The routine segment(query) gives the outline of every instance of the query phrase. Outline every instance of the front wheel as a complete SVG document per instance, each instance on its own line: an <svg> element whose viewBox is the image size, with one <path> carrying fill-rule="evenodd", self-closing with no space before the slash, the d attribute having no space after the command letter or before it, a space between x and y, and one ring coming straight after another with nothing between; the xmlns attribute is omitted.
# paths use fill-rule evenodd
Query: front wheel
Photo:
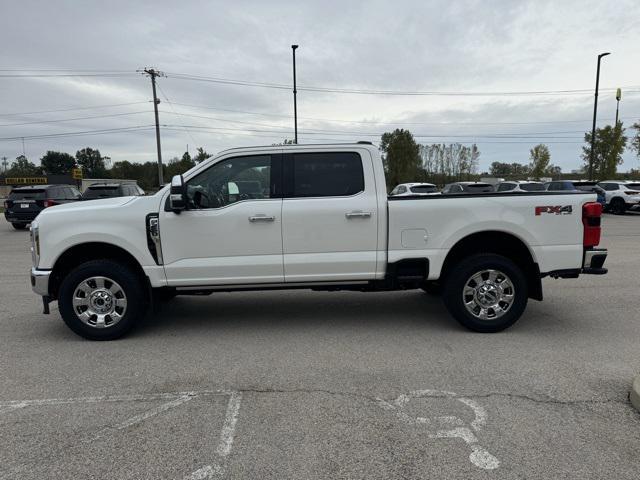
<svg viewBox="0 0 640 480"><path fill-rule="evenodd" d="M63 280L59 290L58 301L60 313L67 326L78 335L91 340L112 340L125 335L146 312L148 305L147 293L139 276L127 266L110 260L93 260L80 265L70 272Z"/></svg>
<svg viewBox="0 0 640 480"><path fill-rule="evenodd" d="M521 268L508 258L494 254L477 254L462 260L448 272L444 283L443 298L446 307L453 317L464 326L474 331L488 333L498 332L507 328L515 323L523 313L528 301L527 281Z"/></svg>

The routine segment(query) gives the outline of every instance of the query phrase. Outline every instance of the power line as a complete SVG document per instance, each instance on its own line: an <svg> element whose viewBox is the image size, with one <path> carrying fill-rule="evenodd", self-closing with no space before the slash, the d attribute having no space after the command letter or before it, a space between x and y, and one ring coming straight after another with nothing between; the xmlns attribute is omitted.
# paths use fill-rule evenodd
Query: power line
<svg viewBox="0 0 640 480"><path fill-rule="evenodd" d="M593 89L574 89L539 91L506 91L484 92L440 91L409 91L362 89L356 89L310 86L298 86L297 89L312 92L341 93L375 95L395 95L418 96L524 96L590 94L592 95ZM291 85L285 84L249 81L216 77L210 77L179 73L173 73L167 72L168 78L208 82L222 84L268 88L287 90L291 90ZM640 86L626 86L621 88L628 92L633 92L640 91ZM602 91L615 91L615 88L603 88Z"/></svg>
<svg viewBox="0 0 640 480"><path fill-rule="evenodd" d="M73 121L93 119L98 119L114 117L133 115L148 113L148 111L138 111L136 112L129 112L112 114L93 116L79 117L63 119L45 120L27 122L8 124L0 124L0 127L7 127L16 126L31 125L40 124L57 123Z"/></svg>
<svg viewBox="0 0 640 480"><path fill-rule="evenodd" d="M56 138L59 137L82 136L87 135L95 135L118 132L137 131L154 128L154 124L150 125L143 125L127 127L93 130L82 131L51 134L45 134L24 136L0 137L0 141L13 141L23 139Z"/></svg>
<svg viewBox="0 0 640 480"><path fill-rule="evenodd" d="M48 73L26 74L0 74L0 78L33 78L56 77L122 77L131 76L135 75L135 72L130 72L126 73L79 73L81 74L73 73Z"/></svg>
<svg viewBox="0 0 640 480"><path fill-rule="evenodd" d="M449 126L472 125L539 125L561 123L582 123L589 122L589 119L575 120L559 120L524 122L426 122L406 122L396 121L356 120L336 119L321 117L298 117L299 119L322 122L339 123L346 123L368 125L407 125L411 126L422 125L440 125ZM249 111L243 110L228 109L216 107L200 105L172 102L173 105L202 109L241 114L270 117L287 118L293 118L292 115ZM628 114L629 118L640 116L640 114ZM601 120L612 120L612 118L601 118Z"/></svg>
<svg viewBox="0 0 640 480"><path fill-rule="evenodd" d="M168 98L168 97L163 90L159 84L157 84L159 90L164 97L166 101L169 105L171 109L174 114L178 115L178 113L176 113L172 103ZM189 136L193 142L194 146L198 143L195 139L192 134L189 130L185 128L184 130Z"/></svg>
<svg viewBox="0 0 640 480"><path fill-rule="evenodd" d="M96 105L92 106L80 107L62 108L64 109L47 110L26 112L0 113L0 116L6 117L9 116L17 116L37 114L48 113L66 112L68 111L85 110L106 108L126 106L143 104L151 102L149 101L141 101L139 102L135 102L112 104Z"/></svg>

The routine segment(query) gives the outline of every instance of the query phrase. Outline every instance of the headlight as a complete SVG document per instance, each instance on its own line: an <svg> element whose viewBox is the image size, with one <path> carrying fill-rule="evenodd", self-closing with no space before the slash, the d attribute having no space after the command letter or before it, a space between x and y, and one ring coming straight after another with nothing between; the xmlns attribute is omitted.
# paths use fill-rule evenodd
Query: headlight
<svg viewBox="0 0 640 480"><path fill-rule="evenodd" d="M40 254L39 229L37 224L32 223L30 229L31 246L32 260L34 267L37 267L38 265Z"/></svg>

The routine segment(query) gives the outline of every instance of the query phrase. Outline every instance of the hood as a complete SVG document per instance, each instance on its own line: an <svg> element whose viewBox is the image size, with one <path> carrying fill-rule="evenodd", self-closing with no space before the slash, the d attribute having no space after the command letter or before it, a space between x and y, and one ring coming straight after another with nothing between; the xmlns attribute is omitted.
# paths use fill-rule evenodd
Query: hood
<svg viewBox="0 0 640 480"><path fill-rule="evenodd" d="M107 207L123 206L137 197L126 196L124 197L115 197L100 199L81 201L67 203L47 208L42 212L59 212L64 210L68 211L73 210L77 211L91 209L89 210L99 209Z"/></svg>

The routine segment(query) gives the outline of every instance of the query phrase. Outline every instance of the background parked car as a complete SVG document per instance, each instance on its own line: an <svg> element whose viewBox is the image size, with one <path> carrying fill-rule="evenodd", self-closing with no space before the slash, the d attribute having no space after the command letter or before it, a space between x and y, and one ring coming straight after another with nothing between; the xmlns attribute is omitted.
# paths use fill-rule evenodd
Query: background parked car
<svg viewBox="0 0 640 480"><path fill-rule="evenodd" d="M390 193L391 196L411 196L428 195L439 194L438 188L434 184L428 183L406 183L397 185Z"/></svg>
<svg viewBox="0 0 640 480"><path fill-rule="evenodd" d="M60 204L77 201L82 199L82 195L77 188L71 185L39 185L35 186L14 187L11 191L7 199L4 203L5 213L4 211L5 219L12 224L14 228L18 230L23 229L45 208Z"/></svg>
<svg viewBox="0 0 640 480"><path fill-rule="evenodd" d="M549 191L572 191L589 192L596 193L598 202L604 207L606 202L605 192L595 181L579 180L562 180L558 181L554 181L546 183L546 189Z"/></svg>
<svg viewBox="0 0 640 480"><path fill-rule="evenodd" d="M604 181L597 184L604 190L606 201L605 208L617 214L622 214L627 210L636 209L640 209L640 181L614 181Z"/></svg>
<svg viewBox="0 0 640 480"><path fill-rule="evenodd" d="M453 194L478 193L495 192L494 188L491 184L482 182L455 182L445 186L441 193L444 194Z"/></svg>
<svg viewBox="0 0 640 480"><path fill-rule="evenodd" d="M504 181L506 182L501 182L497 185L496 190L498 192L523 192L544 191L546 186L541 182L533 181Z"/></svg>
<svg viewBox="0 0 640 480"><path fill-rule="evenodd" d="M83 194L83 199L87 200L127 196L138 196L145 195L145 192L136 183L132 182L133 183L95 183L86 188Z"/></svg>

